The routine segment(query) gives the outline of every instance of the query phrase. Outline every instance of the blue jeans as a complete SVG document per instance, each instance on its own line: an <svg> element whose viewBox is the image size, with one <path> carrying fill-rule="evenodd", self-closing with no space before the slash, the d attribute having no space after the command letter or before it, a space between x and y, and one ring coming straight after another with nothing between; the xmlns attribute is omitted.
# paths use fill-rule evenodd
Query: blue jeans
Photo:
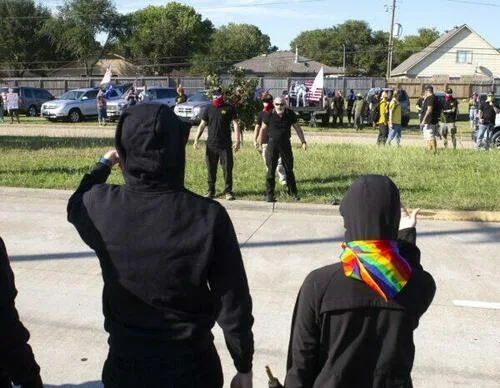
<svg viewBox="0 0 500 388"><path fill-rule="evenodd" d="M389 129L389 133L388 138L386 142L386 145L390 145L391 141L395 138L396 138L396 142L399 147L401 140L401 135L402 125L398 124L393 124L391 128Z"/></svg>
<svg viewBox="0 0 500 388"><path fill-rule="evenodd" d="M484 138L485 146L485 148L488 148L489 144L489 138L490 128L493 126L490 124L479 124L477 132L476 143L476 148L479 148Z"/></svg>

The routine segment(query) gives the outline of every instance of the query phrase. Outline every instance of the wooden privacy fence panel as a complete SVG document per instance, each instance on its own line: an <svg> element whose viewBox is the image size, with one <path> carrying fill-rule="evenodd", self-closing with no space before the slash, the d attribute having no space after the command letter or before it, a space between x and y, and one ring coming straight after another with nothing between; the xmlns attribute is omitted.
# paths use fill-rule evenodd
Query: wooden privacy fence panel
<svg viewBox="0 0 500 388"><path fill-rule="evenodd" d="M435 91L443 91L450 86L457 98L468 98L473 92L484 93L494 90L495 94L500 95L500 79L494 80L451 80L440 77L426 80L418 79L391 79L386 83L385 79L380 77L339 77L337 78L324 78L324 87L329 91L342 90L345 96L351 88L356 93L366 93L370 88L380 87L403 88L412 99L421 95L426 84L432 84ZM96 77L80 78L82 77L64 78L58 78L6 78L1 81L0 86L27 86L44 88L50 91L53 95L58 96L71 89L99 86L102 77ZM181 83L187 94L204 89L204 77L183 76L181 77L115 77L111 80L113 84L133 83L135 81L138 86L163 86L176 87ZM282 95L283 90L288 90L292 81L302 81L315 79L311 77L270 77L258 77L258 86L268 90L274 96ZM221 82L225 87L229 82L229 76L221 76Z"/></svg>

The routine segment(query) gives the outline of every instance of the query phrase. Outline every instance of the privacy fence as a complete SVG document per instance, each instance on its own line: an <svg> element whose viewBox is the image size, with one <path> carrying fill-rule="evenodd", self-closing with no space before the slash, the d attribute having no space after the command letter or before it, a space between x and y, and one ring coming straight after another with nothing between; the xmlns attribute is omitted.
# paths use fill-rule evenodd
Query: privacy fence
<svg viewBox="0 0 500 388"><path fill-rule="evenodd" d="M342 77L330 78L326 77L324 81L324 87L329 93L339 89L346 94L350 89L363 94L373 87L382 87L401 88L405 90L412 99L421 95L426 84L432 84L435 91L443 91L450 86L453 90L454 94L457 98L465 98L470 96L473 92L484 93L494 90L496 94L500 94L500 79L494 80L471 80L465 81L444 79L440 78L423 80L405 79L391 79L387 82L383 77ZM67 91L72 89L98 86L103 77L73 78L60 78L5 78L0 81L0 86L28 86L44 88L50 91L53 95L58 96ZM112 81L115 84L135 83L139 86L162 86L175 87L181 83L188 94L204 88L204 77L185 77L145 77L141 78L125 77L114 77ZM288 91L292 81L303 81L312 79L314 77L252 77L258 79L258 87L267 90L274 96L282 95L283 91ZM229 82L229 78L222 75L221 79L224 85Z"/></svg>

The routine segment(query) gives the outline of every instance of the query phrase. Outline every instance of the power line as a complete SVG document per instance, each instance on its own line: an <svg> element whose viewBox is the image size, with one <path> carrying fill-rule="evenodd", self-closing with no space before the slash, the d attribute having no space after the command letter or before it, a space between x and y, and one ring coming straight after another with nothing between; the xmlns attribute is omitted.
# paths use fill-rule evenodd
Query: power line
<svg viewBox="0 0 500 388"><path fill-rule="evenodd" d="M496 7L500 7L500 4L497 4L479 1L467 0L447 0L445 1L452 2L466 4L476 5L487 6Z"/></svg>

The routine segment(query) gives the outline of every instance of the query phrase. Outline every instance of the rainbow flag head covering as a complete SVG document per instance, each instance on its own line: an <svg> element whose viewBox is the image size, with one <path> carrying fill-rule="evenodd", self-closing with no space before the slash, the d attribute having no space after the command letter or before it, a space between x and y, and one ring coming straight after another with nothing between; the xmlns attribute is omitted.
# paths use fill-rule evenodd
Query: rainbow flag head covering
<svg viewBox="0 0 500 388"><path fill-rule="evenodd" d="M410 278L412 271L411 267L408 263L399 253L398 245L397 241L387 240L358 240L342 244L343 251L340 256L343 267L344 273L347 277L353 278L364 282L377 293L386 301L393 299L397 294L406 284Z"/></svg>

